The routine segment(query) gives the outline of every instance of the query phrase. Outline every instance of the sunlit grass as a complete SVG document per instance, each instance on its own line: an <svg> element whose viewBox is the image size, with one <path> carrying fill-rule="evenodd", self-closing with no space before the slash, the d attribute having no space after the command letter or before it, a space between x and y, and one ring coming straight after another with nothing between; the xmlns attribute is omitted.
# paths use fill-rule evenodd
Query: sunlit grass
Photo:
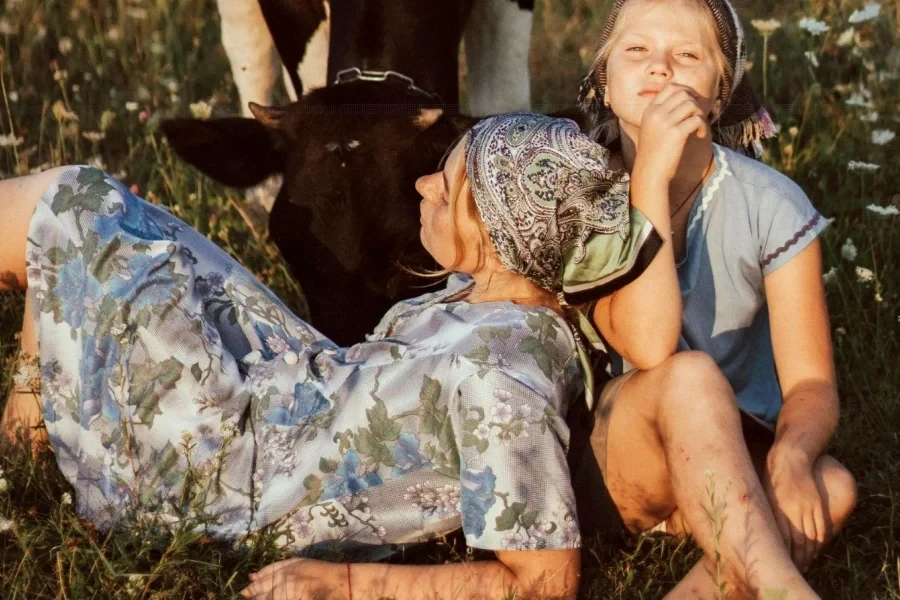
<svg viewBox="0 0 900 600"><path fill-rule="evenodd" d="M877 18L853 24L848 19L864 3L839 0L801 0L789 4L760 0L742 3L752 63L749 74L761 92L764 61L769 106L782 130L769 144L765 160L800 183L823 214L835 220L823 235L828 294L842 404L842 424L832 452L860 479L860 507L841 537L814 566L809 578L825 598L900 599L900 426L898 221L889 208L900 206L900 137L884 142L884 131L899 130L900 2L884 3ZM0 119L0 172L5 177L75 161L101 165L152 201L165 204L244 263L302 315L303 297L271 243L242 216L241 194L213 184L179 162L155 132L161 117L188 114L191 102L207 101L216 116L238 113L236 95L221 46L214 0L6 0L0 19L2 62ZM172 534L148 527L102 535L76 516L63 494L72 492L50 460L33 461L25 454L0 460L8 486L0 495L0 544L0 594L4 598L229 598L246 583L246 573L281 556L271 540L264 537L237 548L185 532ZM533 96L536 109L552 110L572 106L583 71L590 62L608 2L593 0L539 0L532 51ZM586 541L584 595L590 598L660 598L699 556L694 546L646 538L626 552L603 540ZM16 332L21 320L21 295L0 295L0 399L10 384ZM749 20L777 18L782 25L770 34L763 62L763 38ZM831 29L816 35L797 26L801 17L817 18ZM849 169L851 160L879 166L872 172Z"/></svg>

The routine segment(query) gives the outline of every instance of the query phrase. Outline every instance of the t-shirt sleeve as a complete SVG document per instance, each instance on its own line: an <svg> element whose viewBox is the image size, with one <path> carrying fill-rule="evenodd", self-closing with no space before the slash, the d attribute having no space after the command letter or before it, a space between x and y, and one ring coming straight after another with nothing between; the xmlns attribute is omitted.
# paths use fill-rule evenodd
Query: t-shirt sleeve
<svg viewBox="0 0 900 600"><path fill-rule="evenodd" d="M463 530L469 546L491 550L563 549L580 547L580 537L566 455L569 434L567 426L559 413L560 401L550 396L550 390L538 389L496 369L467 377L459 386L450 406L452 423L460 456L460 507Z"/></svg>
<svg viewBox="0 0 900 600"><path fill-rule="evenodd" d="M776 189L769 189L764 192L766 197L760 205L758 217L759 235L759 254L760 266L764 276L769 274L788 262L810 244L827 225L828 221L818 212L801 189L788 180Z"/></svg>

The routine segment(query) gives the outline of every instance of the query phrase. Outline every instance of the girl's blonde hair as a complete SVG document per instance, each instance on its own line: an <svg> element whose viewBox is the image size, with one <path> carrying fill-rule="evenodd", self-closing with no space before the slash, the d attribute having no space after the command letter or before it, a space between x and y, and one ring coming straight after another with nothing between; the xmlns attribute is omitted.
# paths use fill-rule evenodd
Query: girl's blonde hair
<svg viewBox="0 0 900 600"><path fill-rule="evenodd" d="M594 56L590 70L595 78L601 70L605 73L608 59L613 48L633 21L639 17L637 10L639 4L670 5L677 2L693 11L693 21L697 26L703 42L714 49L714 59L719 75L720 98L724 103L725 99L721 98L722 82L733 77L733 67L728 61L720 45L717 22L707 3L702 0L633 0L623 5L618 15L608 38ZM598 142L605 145L616 139L619 135L617 117L613 113L604 121L597 124L596 130ZM604 88L609 87L607 78Z"/></svg>

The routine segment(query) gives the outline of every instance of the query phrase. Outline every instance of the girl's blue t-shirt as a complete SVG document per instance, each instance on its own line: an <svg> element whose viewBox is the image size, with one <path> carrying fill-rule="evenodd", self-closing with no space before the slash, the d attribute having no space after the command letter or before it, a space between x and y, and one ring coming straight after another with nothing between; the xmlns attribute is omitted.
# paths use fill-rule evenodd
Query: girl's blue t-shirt
<svg viewBox="0 0 900 600"><path fill-rule="evenodd" d="M732 385L741 409L770 423L776 422L782 403L782 395L777 378L763 278L785 264L802 251L829 223L814 207L798 185L771 167L721 146L714 145L715 170L704 185L691 210L684 253L676 265L683 304L683 327L678 350L702 350L714 359ZM613 375L628 371L632 366L613 356Z"/></svg>

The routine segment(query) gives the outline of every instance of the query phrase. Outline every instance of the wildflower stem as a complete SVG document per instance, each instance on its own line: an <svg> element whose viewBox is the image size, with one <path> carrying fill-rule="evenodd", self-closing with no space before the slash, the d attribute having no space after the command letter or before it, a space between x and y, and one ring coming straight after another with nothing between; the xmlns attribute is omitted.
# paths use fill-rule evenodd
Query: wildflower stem
<svg viewBox="0 0 900 600"><path fill-rule="evenodd" d="M768 101L767 71L768 57L768 46L769 34L765 33L763 36L763 95L764 101Z"/></svg>
<svg viewBox="0 0 900 600"><path fill-rule="evenodd" d="M10 134L15 141L15 130L12 118L7 92L5 85L5 74L4 70L5 66L5 56L0 53L0 90L2 93L7 114L10 130ZM19 156L16 143L12 143L12 147L16 168L19 164Z"/></svg>

